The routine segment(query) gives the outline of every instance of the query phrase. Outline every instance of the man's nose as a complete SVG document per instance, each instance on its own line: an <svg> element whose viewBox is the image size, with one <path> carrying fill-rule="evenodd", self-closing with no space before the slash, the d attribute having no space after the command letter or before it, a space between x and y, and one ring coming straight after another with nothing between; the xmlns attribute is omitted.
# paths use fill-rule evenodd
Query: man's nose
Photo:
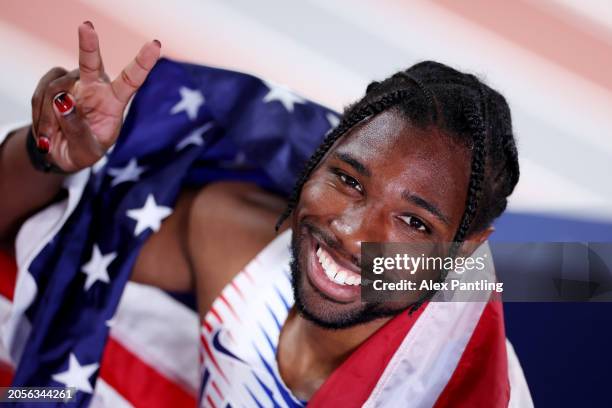
<svg viewBox="0 0 612 408"><path fill-rule="evenodd" d="M362 242L381 242L385 241L384 225L379 225L378 219L379 215L370 214L365 211L352 211L345 212L341 215L333 219L330 226L334 234L346 250L355 256L359 256Z"/></svg>

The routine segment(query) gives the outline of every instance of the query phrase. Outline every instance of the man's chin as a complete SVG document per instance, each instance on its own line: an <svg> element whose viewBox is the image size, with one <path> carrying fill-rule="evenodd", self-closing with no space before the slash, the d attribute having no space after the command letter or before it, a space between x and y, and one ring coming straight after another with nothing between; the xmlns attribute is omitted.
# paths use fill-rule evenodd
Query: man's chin
<svg viewBox="0 0 612 408"><path fill-rule="evenodd" d="M315 287L308 279L307 274L303 273L300 264L300 251L293 242L293 254L291 266L292 285L296 309L304 318L323 328L332 329L345 329L381 318L395 316L406 308L390 309L381 304L365 303L359 300L348 303L342 303L329 298Z"/></svg>

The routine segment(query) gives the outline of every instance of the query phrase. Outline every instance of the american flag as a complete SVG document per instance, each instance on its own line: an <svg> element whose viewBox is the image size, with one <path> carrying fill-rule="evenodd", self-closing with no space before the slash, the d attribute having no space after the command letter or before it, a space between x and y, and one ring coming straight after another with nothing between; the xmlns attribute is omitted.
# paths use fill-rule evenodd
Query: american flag
<svg viewBox="0 0 612 408"><path fill-rule="evenodd" d="M158 63L133 101L118 140L113 149L95 166L72 177L66 183L70 195L63 208L50 209L62 212L63 224L52 224L43 234L39 223L39 236L30 255L17 254L19 269L11 315L4 328L12 360L18 361L12 386L76 386L78 404L85 407L91 400L105 348L121 348L108 334L115 321L118 307L140 247L170 214L181 188L224 179L248 180L280 193L288 193L305 161L324 136L338 121L337 113L300 97L283 87L246 74L219 69L175 62L163 59ZM191 397L187 392L181 401L188 401ZM136 302L146 302L146 295ZM197 353L197 341L192 345Z"/></svg>

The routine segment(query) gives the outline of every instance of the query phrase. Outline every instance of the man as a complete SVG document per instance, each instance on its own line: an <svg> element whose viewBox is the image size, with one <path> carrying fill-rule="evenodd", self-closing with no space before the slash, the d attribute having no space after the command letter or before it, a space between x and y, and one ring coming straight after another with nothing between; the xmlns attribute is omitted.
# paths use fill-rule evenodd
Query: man
<svg viewBox="0 0 612 408"><path fill-rule="evenodd" d="M131 279L171 291L194 291L203 325L203 405L215 405L215 400L231 406L327 404L332 400L343 403L332 386L347 379L365 359L354 359L367 347L375 361L392 363L377 368L386 381L354 385L368 390L344 390L345 394L361 396L349 405L384 403L388 406L422 406L463 401L446 401L450 374L458 369L461 352L448 350L455 330L461 333L463 351L488 306L459 306L447 312L473 318L465 327L453 321L440 325L434 347L419 357L423 365L394 353L413 332L413 351L423 344L424 320L444 313L440 306L418 303L363 302L360 296L360 270L361 242L458 242L455 254L468 254L490 236L492 221L503 212L520 174L508 107L503 97L474 78L440 64L426 61L369 88L363 99L347 109L339 126L330 132L311 158L289 199L249 182L219 182L200 188L182 188L173 209L159 205L152 196L141 209L126 212L136 221L135 236L149 227L155 232L144 243L133 265ZM40 81L32 100L33 125L14 132L2 147L0 183L3 192L13 198L2 203L0 233L8 240L27 216L56 200L66 174L95 165L118 139L126 104L143 83L159 57L160 45L156 40L146 44L118 78L110 82L104 72L96 34L90 22L79 26L79 70L70 73L54 68ZM389 375L391 365L408 364L428 368L433 381L427 382L417 368L411 378L429 386L397 394L385 392L390 380L401 390L400 374ZM507 375L503 375L484 400L494 407L508 403ZM109 276L91 273L87 271L86 290ZM403 333L386 339L395 346L386 351L379 333ZM410 400L392 400L387 395L410 395ZM141 217L155 212L157 224ZM284 271L291 258L290 284ZM66 384L57 373L53 381Z"/></svg>

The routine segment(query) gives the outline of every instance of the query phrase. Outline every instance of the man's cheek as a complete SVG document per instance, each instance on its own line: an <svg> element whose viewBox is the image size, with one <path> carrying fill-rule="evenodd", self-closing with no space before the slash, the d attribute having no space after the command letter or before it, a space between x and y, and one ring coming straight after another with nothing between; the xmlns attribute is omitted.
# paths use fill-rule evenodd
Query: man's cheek
<svg viewBox="0 0 612 408"><path fill-rule="evenodd" d="M313 182L305 185L300 198L300 207L309 214L318 215L333 214L337 214L342 212L346 206L345 197L337 191L336 187L325 181L318 182Z"/></svg>

